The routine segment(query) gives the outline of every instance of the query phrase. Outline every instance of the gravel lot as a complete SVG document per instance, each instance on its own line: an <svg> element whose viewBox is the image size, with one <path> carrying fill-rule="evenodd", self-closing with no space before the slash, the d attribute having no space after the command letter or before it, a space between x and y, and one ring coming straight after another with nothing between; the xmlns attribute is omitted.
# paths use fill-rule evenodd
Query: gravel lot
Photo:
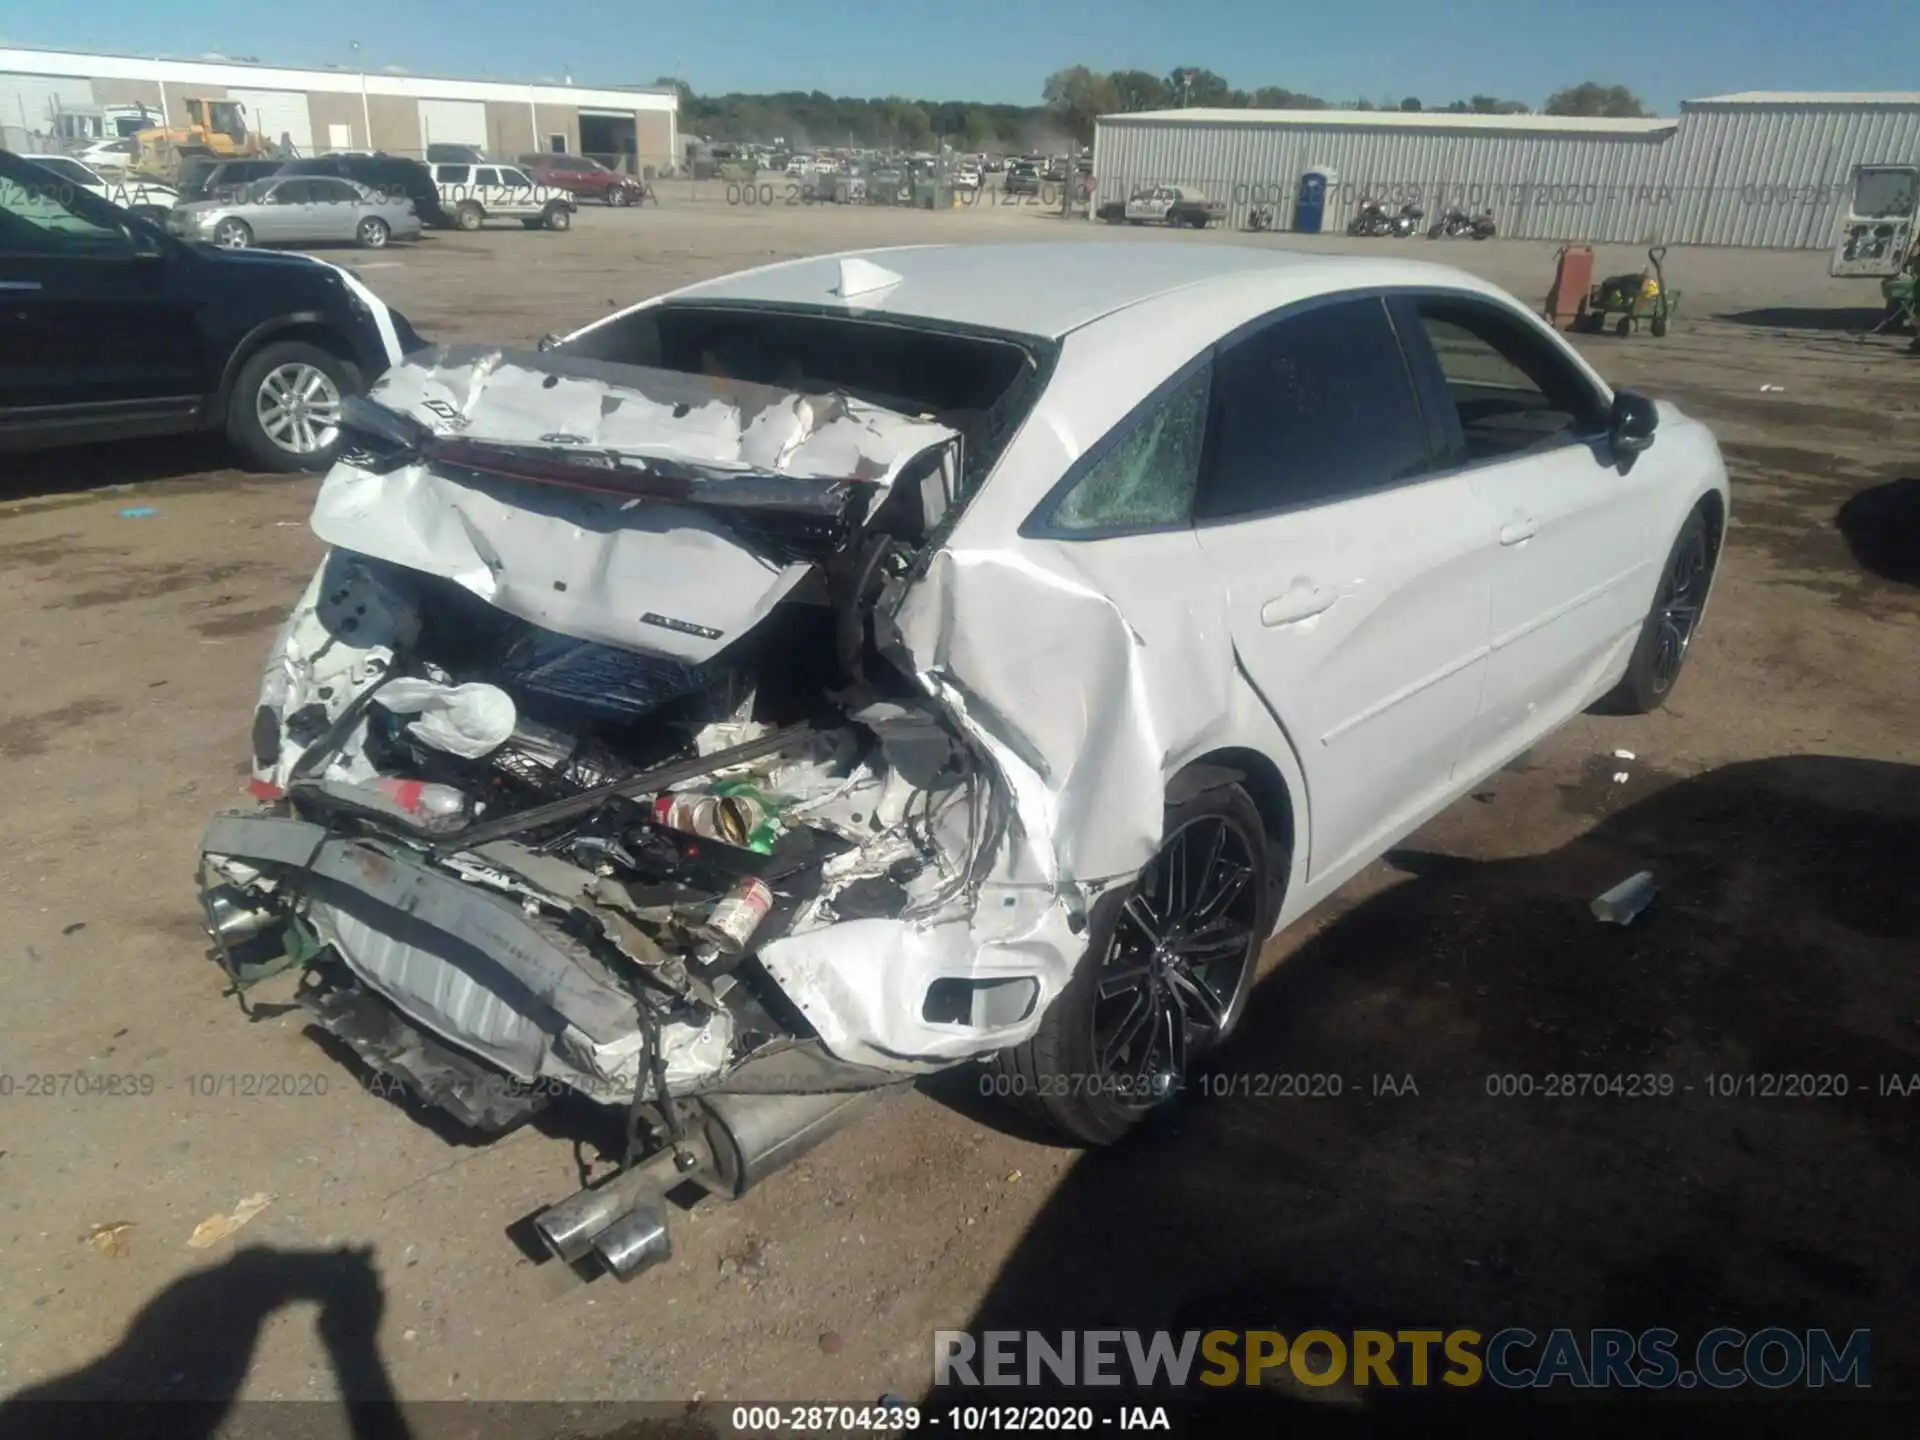
<svg viewBox="0 0 1920 1440"><path fill-rule="evenodd" d="M578 1184L582 1120L565 1113L480 1148L454 1142L370 1092L290 1014L244 1019L206 958L190 875L207 816L242 799L248 724L265 645L320 554L303 521L317 486L227 470L217 445L139 444L29 458L0 471L0 796L0 1075L0 1389L71 1374L153 1393L311 1398L364 1388L372 1353L406 1399L844 1399L926 1389L932 1329L957 1326L1465 1324L1873 1327L1876 1392L1914 1391L1919 1100L1881 1094L1884 1076L1919 1076L1920 584L1916 365L1897 338L1853 343L1873 286L1828 280L1822 255L1675 250L1668 269L1685 307L1671 337L1579 342L1608 377L1672 398L1716 425L1734 473L1734 519L1713 609L1671 708L1647 719L1582 718L1278 941L1224 1073L1251 1077L1245 1092L1185 1107L1156 1134L1097 1157L1036 1141L958 1073L891 1104L732 1207L708 1201L677 1218L675 1261L628 1289L523 1256L507 1228ZM572 233L437 234L413 249L340 255L431 338L529 341L673 285L790 256L879 244L1051 238L1179 245L1294 241L1069 225L1025 207L926 213L726 205L722 188L663 189L660 209L582 212ZM1544 245L1325 240L1302 244L1449 259L1537 299L1554 264ZM1494 1098L1488 1075L1655 1071L1677 1078L1671 1098ZM1842 1074L1844 1098L1711 1097L1711 1072ZM1629 932L1595 924L1587 899L1638 868L1659 876L1660 908ZM148 1095L28 1094L29 1075L153 1076ZM189 1249L195 1225L258 1192L273 1199L236 1239ZM1283 1099L1259 1078L1294 1071L1343 1075L1339 1099ZM368 1319L360 1362L329 1355L323 1311ZM289 1076L292 1094L256 1095L215 1076ZM1418 1094L1375 1096L1372 1075L1412 1076ZM1638 268L1636 251L1606 247L1598 273Z"/></svg>

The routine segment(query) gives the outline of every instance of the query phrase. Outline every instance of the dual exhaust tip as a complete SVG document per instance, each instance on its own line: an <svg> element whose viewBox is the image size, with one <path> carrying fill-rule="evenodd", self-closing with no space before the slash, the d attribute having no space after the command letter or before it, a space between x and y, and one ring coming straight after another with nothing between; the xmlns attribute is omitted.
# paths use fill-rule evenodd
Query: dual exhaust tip
<svg viewBox="0 0 1920 1440"><path fill-rule="evenodd" d="M551 1253L571 1265L591 1259L624 1283L669 1258L672 1250L663 1193L685 1178L670 1150L599 1185L582 1191L542 1212L533 1222L535 1230Z"/></svg>

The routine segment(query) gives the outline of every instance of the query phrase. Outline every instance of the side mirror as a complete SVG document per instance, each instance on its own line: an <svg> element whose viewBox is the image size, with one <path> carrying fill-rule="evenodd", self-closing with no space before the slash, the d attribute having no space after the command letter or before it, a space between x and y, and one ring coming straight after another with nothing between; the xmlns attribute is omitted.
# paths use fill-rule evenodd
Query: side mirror
<svg viewBox="0 0 1920 1440"><path fill-rule="evenodd" d="M1609 442L1615 454L1632 455L1648 449L1654 441L1659 416L1654 402L1638 392L1623 389L1616 391L1609 422Z"/></svg>

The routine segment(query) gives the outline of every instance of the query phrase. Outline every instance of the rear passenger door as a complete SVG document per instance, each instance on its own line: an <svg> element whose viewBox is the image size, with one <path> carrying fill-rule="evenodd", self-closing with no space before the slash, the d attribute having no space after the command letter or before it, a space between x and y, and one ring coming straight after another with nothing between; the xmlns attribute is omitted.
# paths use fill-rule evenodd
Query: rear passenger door
<svg viewBox="0 0 1920 1440"><path fill-rule="evenodd" d="M1383 299L1348 295L1287 309L1223 345L1216 354L1206 450L1196 505L1197 540L1228 595L1230 626L1241 665L1292 739L1306 779L1310 811L1309 874L1316 879L1375 855L1448 798L1479 709L1488 646L1493 525L1485 502L1468 476L1433 474L1431 433Z"/></svg>
<svg viewBox="0 0 1920 1440"><path fill-rule="evenodd" d="M248 220L258 240L271 243L296 242L306 238L314 181L306 178L293 178L275 183L263 202L248 209Z"/></svg>
<svg viewBox="0 0 1920 1440"><path fill-rule="evenodd" d="M317 179L311 182L314 203L308 213L313 227L312 238L338 241L353 240L362 210L360 191L354 184L343 180Z"/></svg>
<svg viewBox="0 0 1920 1440"><path fill-rule="evenodd" d="M1652 517L1659 513L1658 464L1643 458L1623 472L1606 440L1608 398L1529 318L1481 296L1402 295L1393 302L1417 370L1447 428L1444 465L1469 481L1493 518L1495 547L1487 690L1473 748L1481 769L1521 750L1585 704L1622 646L1638 632L1662 552L1651 536Z"/></svg>

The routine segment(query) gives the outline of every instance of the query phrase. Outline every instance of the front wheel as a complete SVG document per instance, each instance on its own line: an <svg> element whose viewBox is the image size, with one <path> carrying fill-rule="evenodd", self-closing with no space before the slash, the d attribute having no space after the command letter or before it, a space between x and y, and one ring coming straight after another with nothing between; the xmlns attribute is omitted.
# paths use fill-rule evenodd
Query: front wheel
<svg viewBox="0 0 1920 1440"><path fill-rule="evenodd" d="M282 473L322 469L330 465L339 446L343 397L359 391L360 381L356 367L325 350L303 342L283 342L265 346L245 363L236 380L229 404L227 431L230 442L259 470Z"/></svg>
<svg viewBox="0 0 1920 1440"><path fill-rule="evenodd" d="M357 228L356 237L358 242L363 248L380 249L386 246L390 238L390 230L385 221L376 216L370 216L363 219Z"/></svg>
<svg viewBox="0 0 1920 1440"><path fill-rule="evenodd" d="M1682 528L1670 552L1654 600L1622 680L1597 708L1608 714L1646 714L1660 707L1669 697L1683 667L1702 614L1713 573L1713 551L1706 514L1696 508Z"/></svg>
<svg viewBox="0 0 1920 1440"><path fill-rule="evenodd" d="M627 207L631 202L631 197L625 186L616 186L607 192L606 203L611 206L618 208Z"/></svg>
<svg viewBox="0 0 1920 1440"><path fill-rule="evenodd" d="M235 218L229 218L221 221L214 231L214 243L222 248L239 249L247 248L252 244L253 236L251 229L245 222Z"/></svg>
<svg viewBox="0 0 1920 1440"><path fill-rule="evenodd" d="M1238 785L1226 785L1167 808L1162 846L1133 883L1107 892L1092 908L1088 949L1031 1039L993 1057L1010 1093L1057 1130L1087 1144L1111 1144L1186 1086L1200 1058L1223 1039L1238 1021L1254 978L1255 962L1273 921L1265 829L1252 799Z"/></svg>

